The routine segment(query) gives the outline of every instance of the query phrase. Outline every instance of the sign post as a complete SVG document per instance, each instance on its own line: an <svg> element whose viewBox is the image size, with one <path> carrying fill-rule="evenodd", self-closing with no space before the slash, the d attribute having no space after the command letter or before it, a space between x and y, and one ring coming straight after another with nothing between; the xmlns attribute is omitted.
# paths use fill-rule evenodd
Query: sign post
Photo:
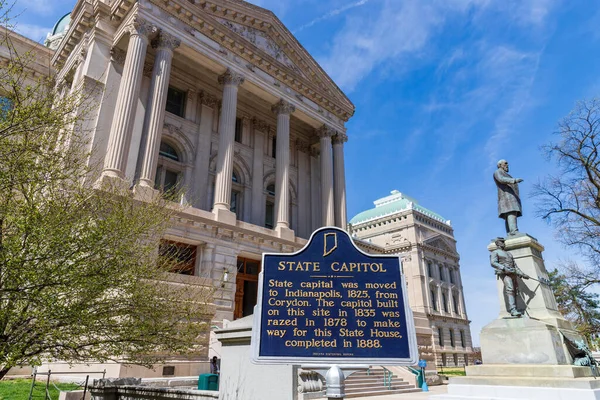
<svg viewBox="0 0 600 400"><path fill-rule="evenodd" d="M278 254L263 254L263 267L259 277L258 301L255 308L251 347L253 364L294 364L323 373L326 365L330 367L327 373L327 396L331 398L344 398L344 378L353 371L366 368L370 365L415 365L418 357L413 317L408 302L399 257L369 255L358 249L345 231L334 227L325 227L314 232L306 246L296 253Z"/></svg>

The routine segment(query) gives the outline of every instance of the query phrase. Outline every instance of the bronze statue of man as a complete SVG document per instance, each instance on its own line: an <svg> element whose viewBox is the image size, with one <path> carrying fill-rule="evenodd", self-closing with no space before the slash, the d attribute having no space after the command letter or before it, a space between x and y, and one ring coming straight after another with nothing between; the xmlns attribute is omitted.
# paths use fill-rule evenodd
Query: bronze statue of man
<svg viewBox="0 0 600 400"><path fill-rule="evenodd" d="M497 164L498 168L494 173L494 180L498 189L498 210L499 218L505 219L505 224L507 235L514 236L518 234L517 217L522 216L522 209L518 185L524 179L514 178L508 174L509 169L507 160L500 160Z"/></svg>
<svg viewBox="0 0 600 400"><path fill-rule="evenodd" d="M514 317L519 317L523 314L517 310L516 301L518 290L517 276L525 279L529 279L529 276L522 272L517 266L511 253L505 250L505 239L499 236L495 241L497 249L491 252L490 259L491 266L494 268L498 279L502 279L504 286L504 292L508 300L508 312Z"/></svg>

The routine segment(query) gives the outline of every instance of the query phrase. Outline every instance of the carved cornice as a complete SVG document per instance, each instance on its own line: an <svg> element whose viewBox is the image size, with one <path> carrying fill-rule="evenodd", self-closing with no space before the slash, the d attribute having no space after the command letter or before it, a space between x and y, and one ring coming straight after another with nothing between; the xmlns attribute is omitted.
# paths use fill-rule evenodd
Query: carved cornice
<svg viewBox="0 0 600 400"><path fill-rule="evenodd" d="M320 138L328 137L330 138L334 136L337 132L332 128L326 125L322 126L314 132Z"/></svg>
<svg viewBox="0 0 600 400"><path fill-rule="evenodd" d="M125 29L133 36L138 35L147 38L153 35L157 32L157 27L152 24L139 16L136 16L132 22Z"/></svg>
<svg viewBox="0 0 600 400"><path fill-rule="evenodd" d="M174 36L170 34L163 31L160 31L159 35L154 39L152 43L152 47L158 49L167 49L173 51L181 45L181 40Z"/></svg>
<svg viewBox="0 0 600 400"><path fill-rule="evenodd" d="M111 54L111 61L119 65L124 65L124 64L126 57L126 52L123 50L116 47L112 47L110 52Z"/></svg>
<svg viewBox="0 0 600 400"><path fill-rule="evenodd" d="M219 76L218 81L220 84L225 85L233 85L238 86L244 83L245 79L246 78L242 75L228 68L226 72L223 74Z"/></svg>
<svg viewBox="0 0 600 400"><path fill-rule="evenodd" d="M295 106L281 99L277 102L277 103L272 106L272 111L277 114L288 114L288 115L294 112L295 110Z"/></svg>
<svg viewBox="0 0 600 400"><path fill-rule="evenodd" d="M342 144L348 141L348 136L344 133L338 133L332 137L332 143L335 144Z"/></svg>
<svg viewBox="0 0 600 400"><path fill-rule="evenodd" d="M254 129L265 133L269 133L273 130L271 126L266 122L262 120L253 117L252 122Z"/></svg>
<svg viewBox="0 0 600 400"><path fill-rule="evenodd" d="M215 96L205 91L201 91L200 96L200 100L202 105L213 108L213 109L218 107L219 99Z"/></svg>

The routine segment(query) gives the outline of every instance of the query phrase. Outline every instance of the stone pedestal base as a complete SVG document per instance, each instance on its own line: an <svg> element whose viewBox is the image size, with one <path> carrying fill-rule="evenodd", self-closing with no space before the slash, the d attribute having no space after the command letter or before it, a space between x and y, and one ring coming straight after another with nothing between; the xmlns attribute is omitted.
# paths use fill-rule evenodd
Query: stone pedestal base
<svg viewBox="0 0 600 400"><path fill-rule="evenodd" d="M237 218L235 213L234 213L229 210L218 208L214 208L212 212L215 216L216 221L231 225L236 225Z"/></svg>
<svg viewBox="0 0 600 400"><path fill-rule="evenodd" d="M154 188L144 185L136 184L134 187L134 195L141 200L150 202L160 197L160 192Z"/></svg>
<svg viewBox="0 0 600 400"><path fill-rule="evenodd" d="M275 229L277 233L279 238L290 241L294 241L295 238L294 231L286 227L280 226Z"/></svg>
<svg viewBox="0 0 600 400"><path fill-rule="evenodd" d="M547 323L527 318L512 318L508 319L496 319L482 329L480 337L483 364L532 364L565 365L573 363L566 347L560 330L556 327Z"/></svg>
<svg viewBox="0 0 600 400"><path fill-rule="evenodd" d="M129 189L129 182L124 179L109 173L103 172L98 180L93 185L95 189L104 190L109 191L115 193L126 193Z"/></svg>
<svg viewBox="0 0 600 400"><path fill-rule="evenodd" d="M600 379L594 379L591 375L591 369L587 367L565 366L530 365L483 365L466 367L467 377L451 377L447 395L429 396L433 400L564 400L600 400Z"/></svg>

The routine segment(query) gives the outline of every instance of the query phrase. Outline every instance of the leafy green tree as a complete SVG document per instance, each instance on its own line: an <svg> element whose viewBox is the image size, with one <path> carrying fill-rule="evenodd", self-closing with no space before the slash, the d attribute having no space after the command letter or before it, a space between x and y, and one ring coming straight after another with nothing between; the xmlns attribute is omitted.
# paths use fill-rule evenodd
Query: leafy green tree
<svg viewBox="0 0 600 400"><path fill-rule="evenodd" d="M56 86L51 75L34 74L31 68L35 53L18 54L11 40L11 31L1 32L0 44L9 54L0 71L0 94L4 101L0 117L0 379L15 365L37 365L48 359L76 362L116 360L149 365L171 354L206 354L200 338L205 335L214 310L208 304L212 299L212 293L204 287L184 284L184 277L168 272L178 270L181 258L178 254L158 251L161 239L169 226L169 221L181 210L175 205L159 198L141 201L129 191L113 187L93 188L95 168L86 165L91 156L81 118L93 107L85 92L77 89L67 93ZM10 20L6 1L0 0L0 17L5 23Z"/></svg>
<svg viewBox="0 0 600 400"><path fill-rule="evenodd" d="M590 344L594 343L596 338L600 333L600 296L596 293L591 293L586 291L581 284L573 283L565 274L561 274L557 268L549 273L550 283L556 298L557 304L560 312L569 320L574 323L577 330L587 339Z"/></svg>

